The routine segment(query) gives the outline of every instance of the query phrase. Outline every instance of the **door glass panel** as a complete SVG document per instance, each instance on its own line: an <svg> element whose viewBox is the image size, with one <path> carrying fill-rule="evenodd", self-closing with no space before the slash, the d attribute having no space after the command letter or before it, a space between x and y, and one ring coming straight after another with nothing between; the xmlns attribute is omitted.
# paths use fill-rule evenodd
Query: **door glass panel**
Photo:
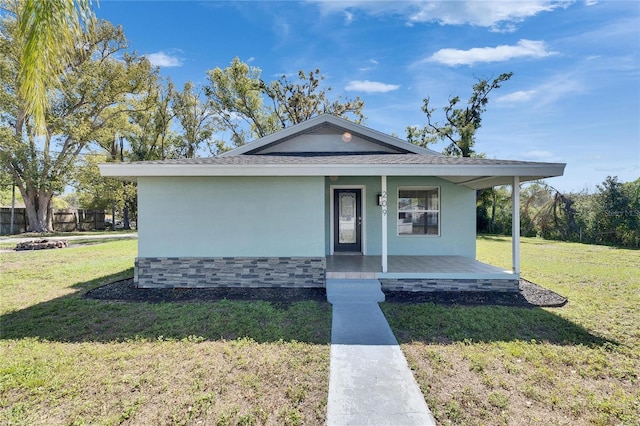
<svg viewBox="0 0 640 426"><path fill-rule="evenodd" d="M355 193L340 193L339 198L339 244L351 244L356 243L356 197Z"/></svg>

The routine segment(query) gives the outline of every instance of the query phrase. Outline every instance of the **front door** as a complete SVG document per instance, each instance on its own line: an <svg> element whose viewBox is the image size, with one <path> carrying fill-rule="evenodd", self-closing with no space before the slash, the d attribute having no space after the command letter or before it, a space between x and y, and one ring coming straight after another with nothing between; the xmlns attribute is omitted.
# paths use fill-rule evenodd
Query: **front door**
<svg viewBox="0 0 640 426"><path fill-rule="evenodd" d="M334 252L355 252L360 253L362 250L361 240L362 220L361 189L334 189Z"/></svg>

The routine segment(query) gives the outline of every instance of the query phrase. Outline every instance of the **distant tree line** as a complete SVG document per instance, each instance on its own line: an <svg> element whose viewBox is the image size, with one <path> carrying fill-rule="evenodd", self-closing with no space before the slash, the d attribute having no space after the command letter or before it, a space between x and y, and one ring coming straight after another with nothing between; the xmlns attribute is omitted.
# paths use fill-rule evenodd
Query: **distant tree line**
<svg viewBox="0 0 640 426"><path fill-rule="evenodd" d="M520 218L521 222L521 234L525 236L538 236L546 239L630 247L640 247L640 178L632 182L620 183L617 177L607 177L593 194L584 192L564 194L543 182L537 182L524 186L521 192ZM479 233L500 234L511 234L511 214L510 191L509 187L498 187L481 193L477 201L477 228Z"/></svg>

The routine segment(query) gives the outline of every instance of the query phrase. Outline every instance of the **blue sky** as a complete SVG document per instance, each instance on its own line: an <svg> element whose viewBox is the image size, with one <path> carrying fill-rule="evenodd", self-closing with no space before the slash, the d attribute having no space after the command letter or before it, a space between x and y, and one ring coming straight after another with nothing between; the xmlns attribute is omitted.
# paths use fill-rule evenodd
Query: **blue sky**
<svg viewBox="0 0 640 426"><path fill-rule="evenodd" d="M563 191L593 190L610 174L625 182L640 177L640 1L422 1L400 2L364 1L125 1L101 0L96 15L123 26L132 50L145 55L179 86L188 80L204 85L209 69L228 66L234 56L262 70L262 78L268 81L303 70L321 69L333 96L360 97L365 101L366 126L404 138L407 125L421 125L427 122L421 109L423 97L429 96L438 122L444 118L440 111L451 95L467 100L477 78L493 78L505 72L514 72L513 78L492 94L477 135L476 150L490 158L566 162L565 176L547 182ZM430 145L431 149L442 150L444 144Z"/></svg>

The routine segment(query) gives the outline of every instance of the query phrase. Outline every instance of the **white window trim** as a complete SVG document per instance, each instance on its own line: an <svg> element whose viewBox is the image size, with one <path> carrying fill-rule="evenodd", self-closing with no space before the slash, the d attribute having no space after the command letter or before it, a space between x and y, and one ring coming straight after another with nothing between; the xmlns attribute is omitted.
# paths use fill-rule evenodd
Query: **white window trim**
<svg viewBox="0 0 640 426"><path fill-rule="evenodd" d="M437 238L441 237L441 219L442 203L441 190L440 186L398 186L396 193L396 209L395 220L396 236L403 238ZM401 211L399 207L400 191L407 190L432 190L437 189L439 210L437 210L438 224L438 232L436 235L430 234L399 234L398 227L399 215ZM436 210L426 210L423 212L436 212Z"/></svg>

